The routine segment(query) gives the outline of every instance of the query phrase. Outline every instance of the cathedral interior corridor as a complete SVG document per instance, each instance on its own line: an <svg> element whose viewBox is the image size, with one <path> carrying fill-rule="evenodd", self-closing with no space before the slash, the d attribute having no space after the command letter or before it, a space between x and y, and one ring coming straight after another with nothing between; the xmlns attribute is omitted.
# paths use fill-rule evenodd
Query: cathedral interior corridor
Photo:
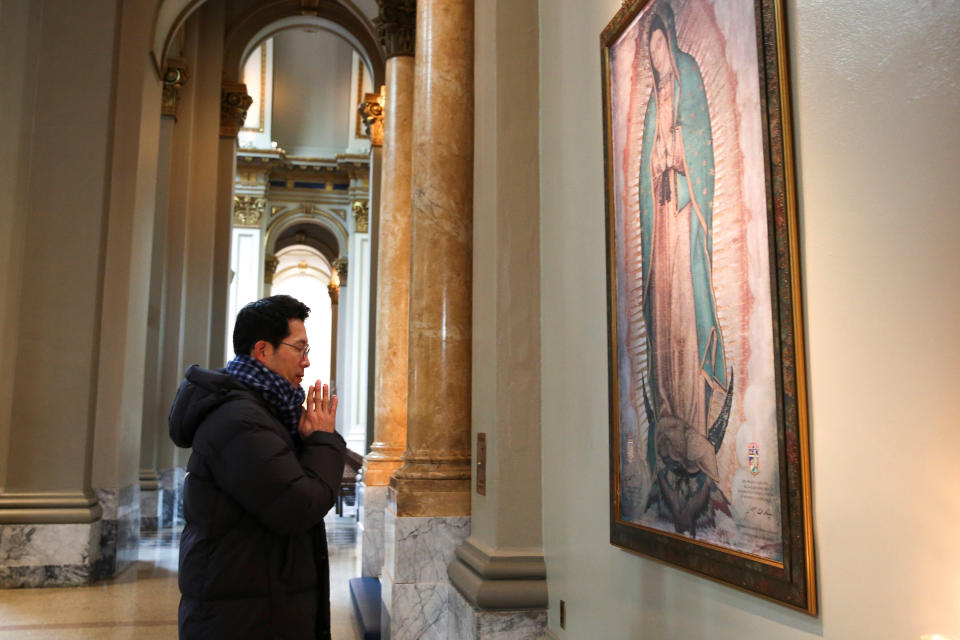
<svg viewBox="0 0 960 640"><path fill-rule="evenodd" d="M305 640L427 640L960 640L960 366L960 0L0 0L0 569L0 640Z"/></svg>

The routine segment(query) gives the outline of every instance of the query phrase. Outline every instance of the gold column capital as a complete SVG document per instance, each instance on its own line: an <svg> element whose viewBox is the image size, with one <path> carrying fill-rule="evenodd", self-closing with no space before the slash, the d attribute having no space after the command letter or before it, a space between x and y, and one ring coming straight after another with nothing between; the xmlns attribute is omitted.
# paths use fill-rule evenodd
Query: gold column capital
<svg viewBox="0 0 960 640"><path fill-rule="evenodd" d="M385 99L382 93L365 93L364 100L358 107L358 111L364 128L364 132L369 138L373 146L382 146L383 142L383 123L384 105Z"/></svg>
<svg viewBox="0 0 960 640"><path fill-rule="evenodd" d="M266 199L262 197L238 195L234 197L234 209L233 222L234 226L247 227L259 227L264 211L266 203Z"/></svg>
<svg viewBox="0 0 960 640"><path fill-rule="evenodd" d="M369 233L369 200L354 200L352 207L355 221L355 230L359 233Z"/></svg>
<svg viewBox="0 0 960 640"><path fill-rule="evenodd" d="M274 254L269 254L265 256L264 263L264 284L272 284L279 261Z"/></svg>
<svg viewBox="0 0 960 640"><path fill-rule="evenodd" d="M339 257L330 264L336 270L338 277L338 286L347 286L348 261L346 257Z"/></svg>
<svg viewBox="0 0 960 640"><path fill-rule="evenodd" d="M161 115L171 117L176 121L180 98L180 90L189 78L186 60L182 58L167 58L163 79L161 110Z"/></svg>
<svg viewBox="0 0 960 640"><path fill-rule="evenodd" d="M332 305L338 305L339 301L339 284L333 281L331 281L328 286L328 293L330 297Z"/></svg>
<svg viewBox="0 0 960 640"><path fill-rule="evenodd" d="M416 0L378 0L379 14L373 21L379 41L384 48L386 59L396 56L413 56L415 47Z"/></svg>
<svg viewBox="0 0 960 640"><path fill-rule="evenodd" d="M247 94L246 85L242 83L224 82L221 89L220 137L236 137L243 124L248 109L254 100Z"/></svg>

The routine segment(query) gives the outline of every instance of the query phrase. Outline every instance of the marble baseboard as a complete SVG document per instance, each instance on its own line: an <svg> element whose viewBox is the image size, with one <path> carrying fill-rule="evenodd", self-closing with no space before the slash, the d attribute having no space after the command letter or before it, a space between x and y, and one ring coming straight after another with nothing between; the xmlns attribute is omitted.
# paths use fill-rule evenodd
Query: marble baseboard
<svg viewBox="0 0 960 640"><path fill-rule="evenodd" d="M14 524L0 525L0 588L63 586L74 586L90 583L95 577L95 569L99 559L102 520L91 523L59 524Z"/></svg>
<svg viewBox="0 0 960 640"><path fill-rule="evenodd" d="M100 536L98 557L94 565L93 578L97 580L113 577L130 567L137 559L140 531L140 494L139 483L117 489L105 489L99 488L94 490L103 509L103 516L100 523Z"/></svg>
<svg viewBox="0 0 960 640"><path fill-rule="evenodd" d="M184 468L180 467L161 470L159 474L160 478L159 484L160 486L158 500L158 528L174 528L184 525L182 497L183 493L183 483L186 473Z"/></svg>
<svg viewBox="0 0 960 640"><path fill-rule="evenodd" d="M140 490L140 525L141 531L157 531L159 519L158 515L159 511L159 490Z"/></svg>
<svg viewBox="0 0 960 640"><path fill-rule="evenodd" d="M449 615L448 600L450 585L442 583L419 583L413 584L393 583L387 578L381 588L388 587L390 591L389 637L393 640L446 640L455 636L449 635L451 616Z"/></svg>
<svg viewBox="0 0 960 640"><path fill-rule="evenodd" d="M384 562L384 512L386 508L388 486L368 486L363 489L364 493L363 514L362 563L361 573L363 577L375 577L380 575Z"/></svg>
<svg viewBox="0 0 960 640"><path fill-rule="evenodd" d="M447 566L454 557L456 549L470 534L470 517L398 517L389 509L384 509L384 563L381 578L381 590L385 611L382 628L388 625L387 636L392 640L443 640L457 636L451 634L453 622L450 606L450 593L453 589L447 575Z"/></svg>
<svg viewBox="0 0 960 640"><path fill-rule="evenodd" d="M477 609L452 586L449 591L449 621L451 636L461 640L542 640L547 638L547 609L539 609L499 611L488 611Z"/></svg>
<svg viewBox="0 0 960 640"><path fill-rule="evenodd" d="M384 513L384 571L389 573L392 580L398 583L448 583L447 568L455 556L455 549L470 535L470 517L398 517L389 508Z"/></svg>

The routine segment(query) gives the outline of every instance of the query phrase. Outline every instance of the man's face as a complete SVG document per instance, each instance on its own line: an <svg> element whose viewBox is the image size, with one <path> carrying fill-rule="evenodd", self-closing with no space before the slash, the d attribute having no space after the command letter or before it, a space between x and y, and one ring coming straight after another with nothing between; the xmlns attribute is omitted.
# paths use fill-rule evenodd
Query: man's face
<svg viewBox="0 0 960 640"><path fill-rule="evenodd" d="M303 321L296 319L288 319L289 333L277 347L265 342L262 351L264 357L260 358L255 355L267 368L281 376L295 386L300 386L304 373L304 369L310 365L309 358L301 356L303 350L308 344L306 331ZM254 347L256 352L259 347Z"/></svg>

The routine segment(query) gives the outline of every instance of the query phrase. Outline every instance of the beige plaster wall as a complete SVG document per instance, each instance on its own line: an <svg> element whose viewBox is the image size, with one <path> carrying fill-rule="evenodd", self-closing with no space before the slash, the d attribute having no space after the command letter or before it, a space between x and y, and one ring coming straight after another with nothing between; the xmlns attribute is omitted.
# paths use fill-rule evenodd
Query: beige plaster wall
<svg viewBox="0 0 960 640"><path fill-rule="evenodd" d="M955 538L960 519L960 467L955 460L960 438L957 404L960 303L954 284L960 281L958 199L960 72L960 4L936 2L795 2L789 10L805 289L815 529L822 614L813 618L613 547L608 542L608 425L603 174L599 34L621 2L541 1L541 75L540 79L544 544L548 570L551 630L559 638L739 639L744 638L913 638L935 632L960 637L960 551ZM559 599L566 600L567 630L559 627Z"/></svg>
<svg viewBox="0 0 960 640"><path fill-rule="evenodd" d="M7 72L4 90L0 92L0 138L6 142L0 148L0 274L0 335L16 335L19 329L19 302L24 254L23 247L27 216L27 192L31 161L31 128L28 124L36 108L36 69L40 30L41 6L36 3L8 2L0 4L0 59L5 60ZM13 375L0 376L0 462L7 458L14 384ZM16 342L11 340L6 349L0 350L0 371L12 371L18 351ZM5 484L6 465L0 463L0 491Z"/></svg>
<svg viewBox="0 0 960 640"><path fill-rule="evenodd" d="M117 81L114 99L116 103L110 181L110 192L99 366L96 428L94 447L93 486L100 488L119 488L137 483L144 396L143 373L145 365L150 260L154 222L161 85L145 47L155 15L150 5L133 3L123 12L118 50Z"/></svg>
<svg viewBox="0 0 960 640"><path fill-rule="evenodd" d="M15 345L16 363L5 361L4 378L13 383L7 456L0 463L6 467L5 491L77 491L89 488L97 369L107 201L109 194L114 49L119 5L110 1L82 7L70 2L50 1L42 6L39 31L29 32L27 50L37 57L28 63L36 89L17 89L25 107L34 100L32 114L22 113L26 163L15 202L26 214L26 220L17 221L13 237L22 244L22 269L19 281L19 308L6 343ZM34 50L32 38L39 37Z"/></svg>
<svg viewBox="0 0 960 640"><path fill-rule="evenodd" d="M472 405L472 444L476 461L477 433L487 434L487 495L476 494L476 473L473 480L471 542L489 553L540 555L541 529L539 378L539 321L538 136L537 111L517 96L532 94L537 85L537 0L493 0L476 3L474 214Z"/></svg>

